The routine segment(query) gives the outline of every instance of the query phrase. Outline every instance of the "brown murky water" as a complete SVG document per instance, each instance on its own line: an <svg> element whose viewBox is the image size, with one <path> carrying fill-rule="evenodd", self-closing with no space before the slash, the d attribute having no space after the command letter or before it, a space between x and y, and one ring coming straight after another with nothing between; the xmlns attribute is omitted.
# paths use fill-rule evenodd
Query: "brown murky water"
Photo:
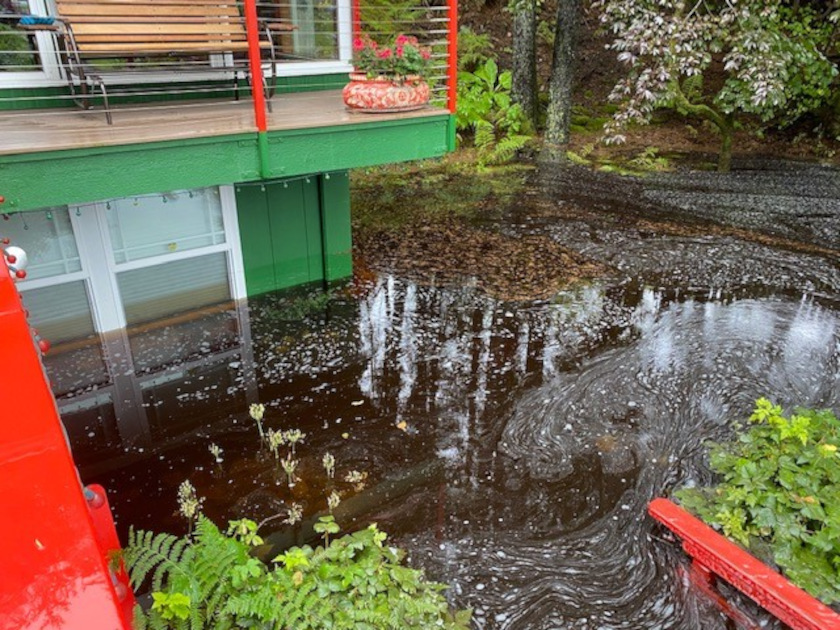
<svg viewBox="0 0 840 630"><path fill-rule="evenodd" d="M611 276L539 302L501 302L469 286L440 288L385 274L368 286L334 293L329 301L304 296L269 296L210 316L169 326L129 343L137 357L132 370L101 379L96 388L78 388L54 357L53 379L76 391L63 401L64 416L84 480L108 486L119 526L184 531L184 524L175 513L177 485L188 478L206 499L204 512L218 521L247 515L260 521L299 501L309 516L325 507L325 489L335 487L345 495L337 519L347 529L375 520L410 552L411 562L450 585L453 604L475 609L475 628L686 629L727 628L724 617L683 579L685 560L645 515L646 502L682 484L708 481L703 442L729 436L732 422L748 413L755 398L766 394L782 404L840 408L840 271L837 258L840 199L835 171L770 164L731 175L677 175L648 182L574 172L543 172L499 228L509 234L544 234L611 267ZM300 480L290 489L271 454L261 448L257 427L247 414L248 403L266 404L266 428L299 428L308 435L298 449ZM352 469L368 473L365 489L325 478L320 459L327 450L335 456L340 477ZM305 527L271 537L278 546L306 537ZM207 450L212 442L224 449L220 465ZM752 615L768 627L777 627L754 609Z"/></svg>

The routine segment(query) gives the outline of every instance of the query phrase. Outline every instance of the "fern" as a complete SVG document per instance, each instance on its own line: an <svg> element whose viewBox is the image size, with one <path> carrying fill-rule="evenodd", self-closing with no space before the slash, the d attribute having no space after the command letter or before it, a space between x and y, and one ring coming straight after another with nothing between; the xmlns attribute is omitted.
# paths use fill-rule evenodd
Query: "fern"
<svg viewBox="0 0 840 630"><path fill-rule="evenodd" d="M132 528L129 533L129 543L124 553L124 559L129 569L129 576L132 586L136 589L142 585L153 570L152 589L156 591L161 589L161 585L170 574L189 575L183 566L188 564L192 554L192 549L188 547L188 541L169 534L156 534L152 532L136 531Z"/></svg>
<svg viewBox="0 0 840 630"><path fill-rule="evenodd" d="M193 536L182 539L166 534L131 531L124 556L133 584L139 586L152 575L154 606L147 612L138 609L136 626L141 630L227 630L240 627L315 630L321 629L418 630L434 627L450 630L465 630L469 624L463 615L454 621L445 600L440 594L441 585L425 582L421 572L400 566L404 555L383 545L385 537L375 526L335 540L327 548L295 547L278 558L279 565L271 570L250 555L250 547L236 537L223 533L208 519L199 517Z"/></svg>

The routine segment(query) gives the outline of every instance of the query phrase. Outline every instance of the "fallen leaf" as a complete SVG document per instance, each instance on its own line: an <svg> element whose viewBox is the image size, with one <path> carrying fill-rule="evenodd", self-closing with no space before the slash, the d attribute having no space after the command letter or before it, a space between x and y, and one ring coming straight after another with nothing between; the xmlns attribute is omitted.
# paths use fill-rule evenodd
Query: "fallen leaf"
<svg viewBox="0 0 840 630"><path fill-rule="evenodd" d="M403 431L407 431L407 424L405 421L401 421L395 425L397 428Z"/></svg>

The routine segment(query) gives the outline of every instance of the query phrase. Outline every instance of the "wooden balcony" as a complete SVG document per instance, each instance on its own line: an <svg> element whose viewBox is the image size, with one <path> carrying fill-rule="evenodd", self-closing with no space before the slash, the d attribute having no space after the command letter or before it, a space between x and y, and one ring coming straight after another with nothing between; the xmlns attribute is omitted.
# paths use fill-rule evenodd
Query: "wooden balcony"
<svg viewBox="0 0 840 630"><path fill-rule="evenodd" d="M163 107L159 104L147 107L113 108L113 125L107 125L102 109L84 110L72 108L45 110L24 110L0 112L0 156L164 142L255 133L253 103L247 99L240 101L186 101ZM434 117L447 117L447 109L431 106L414 112L371 114L351 112L344 107L340 90L276 94L272 100L272 111L268 115L268 133L354 125L367 125Z"/></svg>

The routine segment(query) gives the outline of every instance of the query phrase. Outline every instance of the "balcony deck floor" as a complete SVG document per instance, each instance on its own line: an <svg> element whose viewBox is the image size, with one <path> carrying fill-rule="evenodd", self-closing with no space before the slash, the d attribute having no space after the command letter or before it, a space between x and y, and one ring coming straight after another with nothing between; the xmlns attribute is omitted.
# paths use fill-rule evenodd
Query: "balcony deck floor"
<svg viewBox="0 0 840 630"><path fill-rule="evenodd" d="M130 144L217 136L255 132L254 111L250 99L238 102L226 101L176 103L165 106L113 107L113 125L107 125L104 112L101 108L86 111L81 109L23 110L0 112L0 156L70 149L81 149ZM268 131L310 128L422 117L448 115L446 110L431 107L412 112L373 114L350 112L344 107L340 91L331 90L275 95L272 101L273 111L268 116Z"/></svg>

